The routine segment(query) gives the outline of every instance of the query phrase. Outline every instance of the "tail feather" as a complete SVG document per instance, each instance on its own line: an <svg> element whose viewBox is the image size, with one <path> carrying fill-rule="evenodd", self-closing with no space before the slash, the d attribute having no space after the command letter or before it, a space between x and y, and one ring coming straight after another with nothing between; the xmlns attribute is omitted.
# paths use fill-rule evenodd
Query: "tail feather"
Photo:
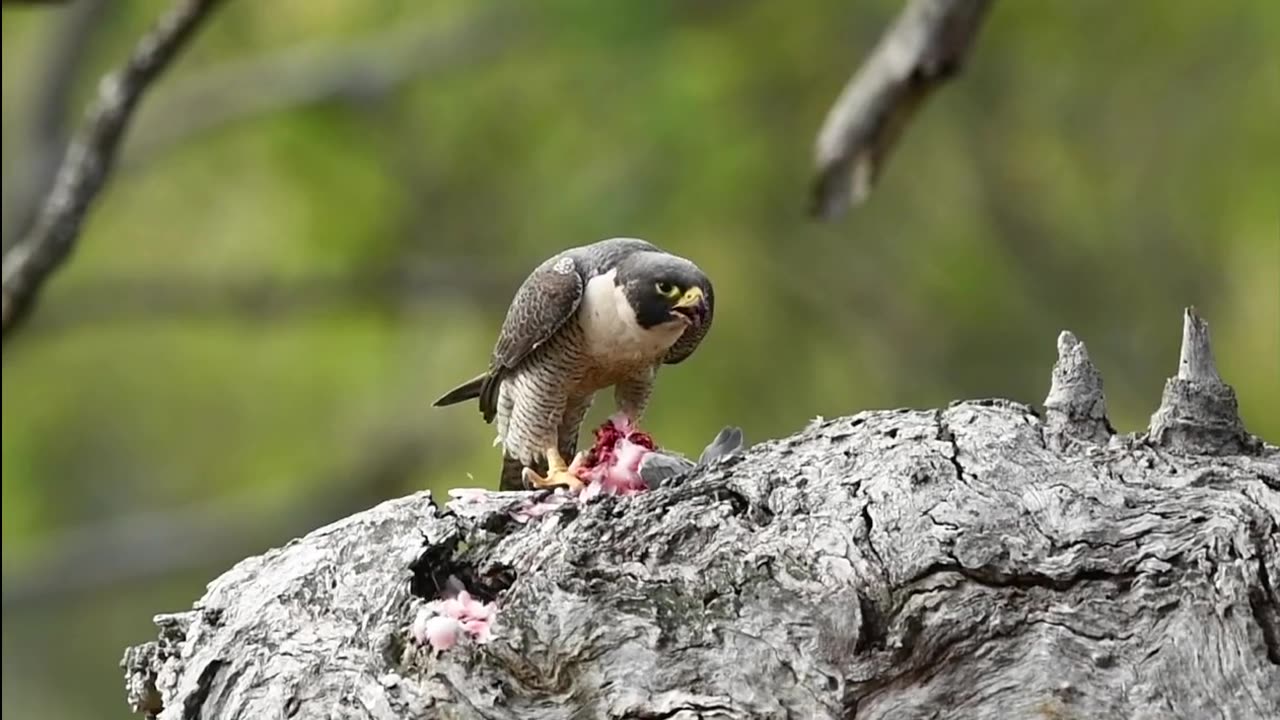
<svg viewBox="0 0 1280 720"><path fill-rule="evenodd" d="M441 407L481 397L482 385L490 373L486 372L462 384L446 393L434 402L432 406Z"/></svg>
<svg viewBox="0 0 1280 720"><path fill-rule="evenodd" d="M499 487L500 491L521 491L527 489L524 482L523 475L524 464L518 459L504 455ZM534 464L533 469L541 474L546 473L545 461Z"/></svg>

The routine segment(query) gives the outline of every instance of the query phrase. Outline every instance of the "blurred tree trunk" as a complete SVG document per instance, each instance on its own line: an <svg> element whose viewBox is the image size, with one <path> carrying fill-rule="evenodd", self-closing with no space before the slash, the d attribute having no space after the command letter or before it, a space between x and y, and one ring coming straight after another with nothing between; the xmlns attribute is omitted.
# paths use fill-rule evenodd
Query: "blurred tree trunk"
<svg viewBox="0 0 1280 720"><path fill-rule="evenodd" d="M526 493L496 493L436 506L425 493L387 502L238 565L214 582L193 611L157 617L160 639L129 650L123 660L132 707L162 718L825 718L1253 718L1280 716L1280 449L1248 436L1237 417L1233 391L1217 377L1204 323L1187 313L1182 360L1147 434L1116 436L1107 421L1101 381L1082 344L1064 332L1043 418L1028 406L1002 400L958 402L944 410L871 412L823 421L642 495L574 505L525 524L509 515ZM435 597L449 575L500 607L493 640L436 653L411 642L408 629L423 599Z"/></svg>

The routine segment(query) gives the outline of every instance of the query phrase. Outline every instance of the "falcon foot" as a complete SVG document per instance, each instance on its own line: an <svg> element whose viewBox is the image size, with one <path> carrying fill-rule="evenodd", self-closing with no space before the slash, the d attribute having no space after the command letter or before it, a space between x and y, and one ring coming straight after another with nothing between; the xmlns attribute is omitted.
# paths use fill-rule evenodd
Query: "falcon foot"
<svg viewBox="0 0 1280 720"><path fill-rule="evenodd" d="M545 451L548 464L548 472L545 478L541 476L531 468L524 468L523 473L523 478L527 487L538 489L544 489L565 486L572 492L576 492L582 489L586 484L577 476L586 459L586 452L579 452L570 464L566 464L558 449L550 448Z"/></svg>

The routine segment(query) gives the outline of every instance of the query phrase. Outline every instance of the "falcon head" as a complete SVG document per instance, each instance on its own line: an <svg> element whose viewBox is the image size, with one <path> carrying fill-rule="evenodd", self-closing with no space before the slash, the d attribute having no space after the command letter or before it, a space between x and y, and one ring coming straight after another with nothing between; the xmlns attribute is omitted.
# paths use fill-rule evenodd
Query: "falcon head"
<svg viewBox="0 0 1280 720"><path fill-rule="evenodd" d="M620 287L635 313L637 324L646 329L679 322L685 326L700 326L707 322L711 310L712 292L710 280L697 265L681 257L663 252L636 252L623 259L617 266L615 281Z"/></svg>

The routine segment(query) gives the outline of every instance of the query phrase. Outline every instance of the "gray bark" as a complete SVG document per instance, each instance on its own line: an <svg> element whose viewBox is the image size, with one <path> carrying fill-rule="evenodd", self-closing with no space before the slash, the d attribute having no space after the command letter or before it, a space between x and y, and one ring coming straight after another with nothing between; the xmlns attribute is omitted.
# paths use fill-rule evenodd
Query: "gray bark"
<svg viewBox="0 0 1280 720"><path fill-rule="evenodd" d="M527 493L497 493L439 506L425 493L389 501L240 564L216 580L192 611L157 617L160 639L131 649L124 656L129 699L135 709L163 718L908 718L1280 718L1280 449L1245 434L1212 364L1204 324L1189 311L1183 364L1147 434L1115 435L1106 420L1100 379L1078 339L1064 335L1045 414L1007 400L965 401L942 410L869 412L813 423L801 432L696 469L644 494L565 507L524 524L508 513ZM434 652L408 640L415 609L438 593L450 575L499 608L492 641Z"/></svg>

